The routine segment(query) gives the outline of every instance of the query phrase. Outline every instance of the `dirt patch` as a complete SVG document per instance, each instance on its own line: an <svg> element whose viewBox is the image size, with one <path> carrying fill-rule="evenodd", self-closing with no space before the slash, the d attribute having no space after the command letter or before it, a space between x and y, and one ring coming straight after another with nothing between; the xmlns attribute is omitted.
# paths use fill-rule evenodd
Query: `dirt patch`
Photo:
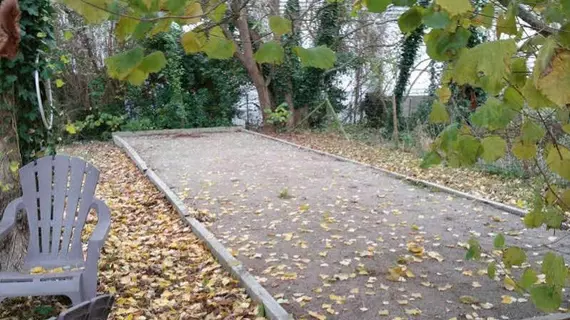
<svg viewBox="0 0 570 320"><path fill-rule="evenodd" d="M500 283L486 277L486 264L464 260L466 241L476 236L484 247L491 249L494 235L504 232L508 244L521 246L534 261L546 251L544 244L554 240L545 231L523 229L520 218L472 201L417 187L365 167L340 161L245 133L212 133L198 139L172 139L163 136L125 137L141 156L189 206L209 216L209 228L237 256L284 307L298 318L325 316L329 319L376 319L387 313L392 318L448 319L454 317L519 319L540 314L526 296L504 289ZM472 297L478 302L466 300L464 296ZM557 246L567 246L564 240ZM399 264L407 268L394 268Z"/></svg>

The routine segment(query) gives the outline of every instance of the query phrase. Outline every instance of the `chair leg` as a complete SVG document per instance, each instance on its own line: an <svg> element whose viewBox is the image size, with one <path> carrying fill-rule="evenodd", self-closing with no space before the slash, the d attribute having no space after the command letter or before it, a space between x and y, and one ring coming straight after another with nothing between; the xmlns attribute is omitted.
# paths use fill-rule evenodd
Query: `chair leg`
<svg viewBox="0 0 570 320"><path fill-rule="evenodd" d="M83 302L84 300L80 291L76 293L66 295L71 299L72 305L73 306L75 306Z"/></svg>

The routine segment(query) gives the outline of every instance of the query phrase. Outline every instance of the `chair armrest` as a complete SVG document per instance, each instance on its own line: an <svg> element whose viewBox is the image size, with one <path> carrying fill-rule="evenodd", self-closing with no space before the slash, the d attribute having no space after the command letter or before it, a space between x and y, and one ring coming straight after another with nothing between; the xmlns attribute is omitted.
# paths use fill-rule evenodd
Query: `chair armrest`
<svg viewBox="0 0 570 320"><path fill-rule="evenodd" d="M23 198L20 197L10 202L4 211L3 215L0 221L0 240L4 238L11 230L15 226L17 212L25 208L24 207Z"/></svg>
<svg viewBox="0 0 570 320"><path fill-rule="evenodd" d="M89 239L88 244L87 260L89 263L90 255L97 255L95 261L98 261L99 252L102 247L110 229L111 224L111 220L110 211L106 204L102 200L95 199L92 203L91 208L95 209L97 213L98 222L94 230Z"/></svg>

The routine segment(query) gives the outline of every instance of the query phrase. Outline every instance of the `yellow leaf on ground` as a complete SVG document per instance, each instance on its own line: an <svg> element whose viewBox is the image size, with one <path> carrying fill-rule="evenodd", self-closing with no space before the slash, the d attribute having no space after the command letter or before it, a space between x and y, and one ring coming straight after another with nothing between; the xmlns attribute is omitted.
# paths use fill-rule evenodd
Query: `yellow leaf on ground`
<svg viewBox="0 0 570 320"><path fill-rule="evenodd" d="M309 311L308 314L313 318L320 320L326 320L327 318L326 316L318 313L317 312Z"/></svg>
<svg viewBox="0 0 570 320"><path fill-rule="evenodd" d="M502 298L501 303L506 304L510 304L514 302L515 300L512 296L506 295L502 295L501 298Z"/></svg>

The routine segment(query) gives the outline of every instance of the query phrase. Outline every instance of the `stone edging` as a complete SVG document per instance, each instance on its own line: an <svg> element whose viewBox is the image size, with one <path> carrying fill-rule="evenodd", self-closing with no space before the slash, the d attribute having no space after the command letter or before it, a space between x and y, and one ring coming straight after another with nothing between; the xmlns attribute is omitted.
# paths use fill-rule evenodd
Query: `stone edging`
<svg viewBox="0 0 570 320"><path fill-rule="evenodd" d="M289 320L293 319L292 315L288 314L284 308L278 303L264 287L259 284L256 280L245 268L242 263L230 254L229 252L213 234L200 222L193 218L182 201L158 175L153 170L149 168L145 162L138 154L121 136L131 136L139 134L129 133L117 133L113 134L113 140L115 144L123 149L133 161L136 165L147 177L166 197L176 210L185 224L191 227L194 234L204 242L221 265L235 277L246 290L252 299L258 303L264 306L265 315L272 320ZM235 129L227 128L211 128L219 130L206 130L208 131L195 130L151 131L151 134L162 134L198 132L235 132Z"/></svg>

